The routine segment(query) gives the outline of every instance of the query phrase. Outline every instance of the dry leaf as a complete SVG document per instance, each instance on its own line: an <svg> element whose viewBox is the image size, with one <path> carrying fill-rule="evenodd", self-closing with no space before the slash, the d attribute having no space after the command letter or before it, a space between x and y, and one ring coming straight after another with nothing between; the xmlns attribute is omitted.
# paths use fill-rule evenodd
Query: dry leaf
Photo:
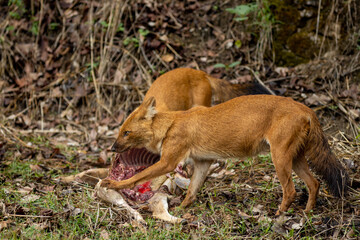
<svg viewBox="0 0 360 240"><path fill-rule="evenodd" d="M87 94L86 87L83 85L78 85L77 87L76 85L75 94L73 94L77 97L83 97L87 96Z"/></svg>
<svg viewBox="0 0 360 240"><path fill-rule="evenodd" d="M35 171L39 171L43 170L42 167L41 167L38 165L29 164L31 165L29 166L31 170L37 172Z"/></svg>
<svg viewBox="0 0 360 240"><path fill-rule="evenodd" d="M18 50L24 55L28 55L29 53L33 53L35 54L37 50L37 45L34 43L19 43L21 44L17 44L16 43L15 48Z"/></svg>
<svg viewBox="0 0 360 240"><path fill-rule="evenodd" d="M124 70L120 69L117 69L115 73L114 79L114 83L116 84L120 84L122 82L126 75Z"/></svg>
<svg viewBox="0 0 360 240"><path fill-rule="evenodd" d="M26 126L30 126L31 124L31 119L26 115L22 115L23 122L24 122Z"/></svg>
<svg viewBox="0 0 360 240"><path fill-rule="evenodd" d="M308 105L325 105L331 101L331 98L323 94L318 94L320 95L314 94L313 95L305 100L305 103Z"/></svg>
<svg viewBox="0 0 360 240"><path fill-rule="evenodd" d="M90 132L89 136L90 140L96 140L97 136L97 131L94 129L93 128Z"/></svg>
<svg viewBox="0 0 360 240"><path fill-rule="evenodd" d="M12 222L11 220L7 220L5 221L1 221L0 224L0 231L3 229L8 227L8 224Z"/></svg>
<svg viewBox="0 0 360 240"><path fill-rule="evenodd" d="M170 62L173 61L174 57L172 54L166 54L162 56L161 59L166 62Z"/></svg>
<svg viewBox="0 0 360 240"><path fill-rule="evenodd" d="M245 219L249 219L253 217L249 215L244 212L243 212L239 210L238 209L238 214L241 218Z"/></svg>
<svg viewBox="0 0 360 240"><path fill-rule="evenodd" d="M39 199L40 197L40 196L33 194L29 194L31 195L28 195L22 198L21 201L23 203L30 203L35 201Z"/></svg>
<svg viewBox="0 0 360 240"><path fill-rule="evenodd" d="M110 239L109 233L104 229L100 232L100 239L106 240Z"/></svg>
<svg viewBox="0 0 360 240"><path fill-rule="evenodd" d="M276 69L275 67L275 72L277 73L282 77L288 76L287 75L289 71L290 70L286 67L277 67Z"/></svg>
<svg viewBox="0 0 360 240"><path fill-rule="evenodd" d="M108 126L106 125L102 126L99 126L98 129L98 133L99 135L103 135L107 130L108 132Z"/></svg>
<svg viewBox="0 0 360 240"><path fill-rule="evenodd" d="M34 189L31 187L22 187L24 188L20 188L15 191L17 192L24 195L27 194L28 194Z"/></svg>
<svg viewBox="0 0 360 240"><path fill-rule="evenodd" d="M42 191L47 192L53 192L55 187L55 185L50 185L48 186L44 186L42 189Z"/></svg>

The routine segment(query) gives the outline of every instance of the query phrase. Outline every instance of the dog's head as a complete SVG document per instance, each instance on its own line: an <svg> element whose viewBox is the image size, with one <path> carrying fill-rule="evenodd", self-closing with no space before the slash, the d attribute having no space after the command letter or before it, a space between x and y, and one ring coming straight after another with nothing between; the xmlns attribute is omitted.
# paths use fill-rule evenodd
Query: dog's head
<svg viewBox="0 0 360 240"><path fill-rule="evenodd" d="M156 111L155 106L156 102L154 97L151 97L146 100L136 109L128 117L120 128L118 137L111 149L112 151L120 153L128 150L131 148L140 148L144 147L153 140L153 134L152 125L153 119L157 112Z"/></svg>

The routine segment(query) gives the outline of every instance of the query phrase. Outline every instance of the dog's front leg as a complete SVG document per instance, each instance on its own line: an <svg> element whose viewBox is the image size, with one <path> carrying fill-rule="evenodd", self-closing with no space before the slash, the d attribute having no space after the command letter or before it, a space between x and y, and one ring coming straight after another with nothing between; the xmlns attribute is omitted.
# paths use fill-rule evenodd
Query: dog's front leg
<svg viewBox="0 0 360 240"><path fill-rule="evenodd" d="M102 180L101 186L114 189L118 189L131 188L143 182L145 182L153 178L163 175L172 171L176 168L177 164L186 157L186 151L182 150L183 151L176 151L176 149L171 151L163 151L160 161L151 166L147 168L141 172L126 180L121 181L117 181L108 179Z"/></svg>
<svg viewBox="0 0 360 240"><path fill-rule="evenodd" d="M202 160L194 159L194 170L188 190L185 198L181 204L182 207L186 207L188 206L196 200L196 195L202 186L207 176L207 175L209 168L213 162L213 160Z"/></svg>

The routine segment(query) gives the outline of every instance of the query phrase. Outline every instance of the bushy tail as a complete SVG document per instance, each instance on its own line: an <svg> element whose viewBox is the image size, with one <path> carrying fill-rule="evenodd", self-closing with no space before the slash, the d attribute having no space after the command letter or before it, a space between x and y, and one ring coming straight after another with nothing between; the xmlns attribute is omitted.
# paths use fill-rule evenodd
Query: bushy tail
<svg viewBox="0 0 360 240"><path fill-rule="evenodd" d="M317 174L323 178L332 194L337 197L343 197L346 192L349 185L349 176L343 166L332 152L328 143L324 135L318 120L313 118L310 124L310 129L305 147L306 153L308 157L310 166L315 172Z"/></svg>
<svg viewBox="0 0 360 240"><path fill-rule="evenodd" d="M258 83L232 84L225 80L220 79L209 76L207 76L207 77L209 81L216 101L220 102L224 102L233 98L244 95L269 94L272 94L267 89L260 84Z"/></svg>

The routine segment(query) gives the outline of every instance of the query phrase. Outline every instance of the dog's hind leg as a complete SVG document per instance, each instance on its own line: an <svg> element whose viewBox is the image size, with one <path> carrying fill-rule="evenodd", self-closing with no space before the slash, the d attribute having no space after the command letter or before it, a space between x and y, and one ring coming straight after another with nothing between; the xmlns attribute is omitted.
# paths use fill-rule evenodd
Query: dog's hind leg
<svg viewBox="0 0 360 240"><path fill-rule="evenodd" d="M186 196L184 200L181 204L182 207L186 207L188 206L195 201L196 197L196 195L202 186L207 176L207 175L209 168L213 162L212 160L202 160L194 159L194 170L188 190Z"/></svg>
<svg viewBox="0 0 360 240"><path fill-rule="evenodd" d="M315 206L316 200L319 190L319 183L314 177L310 171L309 168L308 164L303 153L299 153L299 155L293 161L293 169L298 176L304 181L308 188L309 194L309 196L305 211L305 212L309 212Z"/></svg>

